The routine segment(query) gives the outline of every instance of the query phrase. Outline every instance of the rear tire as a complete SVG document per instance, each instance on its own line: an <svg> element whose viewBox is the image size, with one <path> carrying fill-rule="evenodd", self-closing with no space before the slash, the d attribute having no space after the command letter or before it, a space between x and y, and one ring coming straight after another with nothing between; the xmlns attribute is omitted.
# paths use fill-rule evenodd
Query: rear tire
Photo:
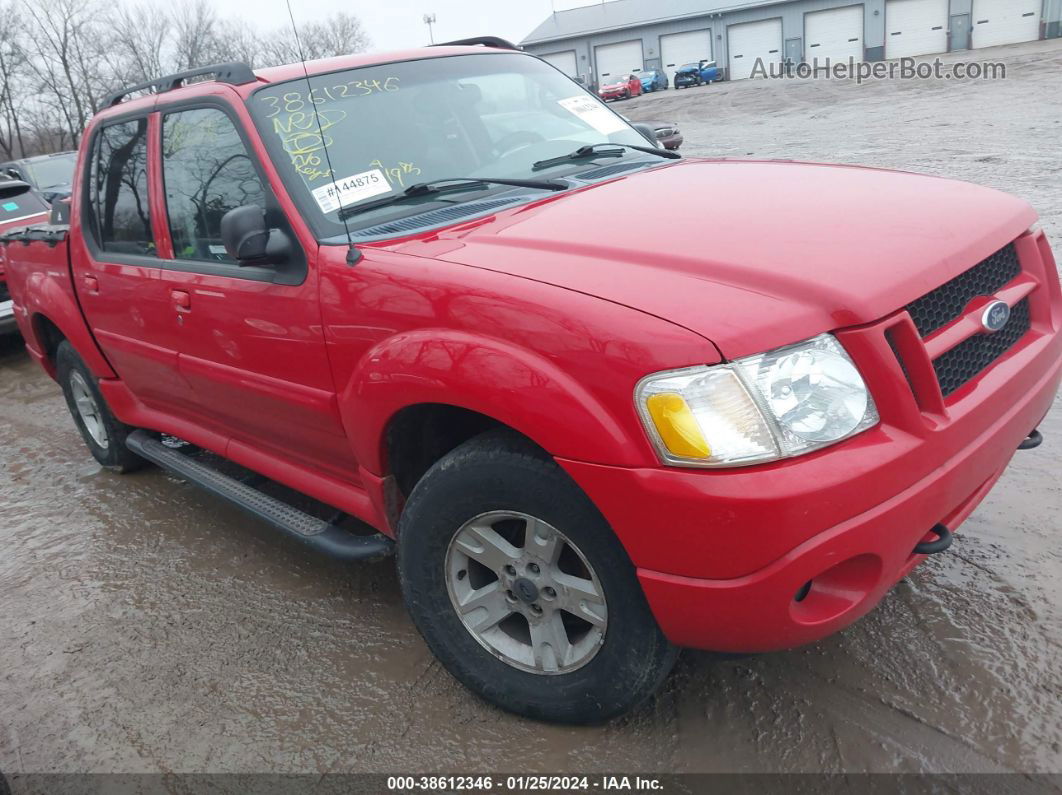
<svg viewBox="0 0 1062 795"><path fill-rule="evenodd" d="M503 709L536 719L575 724L597 723L627 712L658 690L679 653L662 634L648 606L630 560L603 517L568 475L538 447L512 434L488 432L461 445L438 461L415 486L399 522L397 556L404 602L425 641L447 670L472 691Z"/></svg>
<svg viewBox="0 0 1062 795"><path fill-rule="evenodd" d="M135 429L117 420L107 405L98 387L97 379L70 343L64 340L58 347L56 355L56 373L73 420L93 457L103 466L120 473L127 473L144 466L147 462L125 447L125 438Z"/></svg>

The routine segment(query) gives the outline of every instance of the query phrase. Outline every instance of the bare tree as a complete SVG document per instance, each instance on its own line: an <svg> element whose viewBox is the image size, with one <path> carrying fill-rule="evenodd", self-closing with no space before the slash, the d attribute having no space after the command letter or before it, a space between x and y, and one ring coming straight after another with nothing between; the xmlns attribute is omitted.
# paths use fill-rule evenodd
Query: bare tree
<svg viewBox="0 0 1062 795"><path fill-rule="evenodd" d="M0 5L0 148L6 160L15 157L15 152L22 153L24 144L20 114L24 94L26 63L24 54L17 42L17 13L10 4L4 3Z"/></svg>
<svg viewBox="0 0 1062 795"><path fill-rule="evenodd" d="M218 18L212 6L205 0L193 0L177 7L173 15L175 37L174 46L174 64L179 71L214 63L219 49L218 40Z"/></svg>
<svg viewBox="0 0 1062 795"><path fill-rule="evenodd" d="M339 12L324 20L300 25L298 38L302 48L302 55L308 60L351 54L365 51L370 45L370 40L358 18L344 12ZM283 27L274 31L263 44L263 56L272 66L297 62L300 58L299 48L292 29Z"/></svg>
<svg viewBox="0 0 1062 795"><path fill-rule="evenodd" d="M52 107L71 136L72 143L76 145L81 133L95 109L94 93L108 82L102 72L106 48L99 46L103 39L102 32L94 22L97 10L92 0L57 0L39 4L25 1L19 4L19 13L26 16L20 31L29 69L35 79L35 88L41 95L41 102Z"/></svg>
<svg viewBox="0 0 1062 795"><path fill-rule="evenodd" d="M222 20L217 26L217 34L213 50L211 54L215 62L237 62L244 63L252 67L270 65L262 61L263 40L260 32L242 21L230 20Z"/></svg>
<svg viewBox="0 0 1062 795"><path fill-rule="evenodd" d="M113 42L115 50L122 58L115 77L127 84L146 82L168 71L170 66L166 51L173 29L173 21L169 13L154 3L120 6L114 17L113 30Z"/></svg>
<svg viewBox="0 0 1062 795"><path fill-rule="evenodd" d="M254 67L296 62L300 57L291 28L285 27L265 35L244 20L221 19L212 0L117 0L116 6L105 6L102 0L0 0L0 155L6 159L75 147L103 95L128 85L145 82L166 74L220 62L241 61ZM340 12L324 20L300 24L299 33L307 60L364 51L370 43L358 17Z"/></svg>

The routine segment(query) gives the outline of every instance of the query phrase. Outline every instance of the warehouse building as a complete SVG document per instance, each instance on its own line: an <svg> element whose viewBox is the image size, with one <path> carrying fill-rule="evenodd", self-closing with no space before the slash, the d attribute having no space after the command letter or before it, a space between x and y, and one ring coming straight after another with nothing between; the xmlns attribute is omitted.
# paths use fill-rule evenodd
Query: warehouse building
<svg viewBox="0 0 1062 795"><path fill-rule="evenodd" d="M712 60L725 69L729 80L749 77L758 58L766 65L803 62L876 61L1001 45L1062 36L1062 0L766 0L613 0L554 13L521 42L524 48L591 86L623 73L646 69L663 69L671 79L676 68L691 61Z"/></svg>

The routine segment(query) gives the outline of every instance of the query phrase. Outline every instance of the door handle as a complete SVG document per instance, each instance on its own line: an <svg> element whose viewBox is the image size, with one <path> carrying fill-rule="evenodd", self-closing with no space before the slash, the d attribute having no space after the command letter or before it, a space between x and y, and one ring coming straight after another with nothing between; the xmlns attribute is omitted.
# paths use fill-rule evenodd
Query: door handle
<svg viewBox="0 0 1062 795"><path fill-rule="evenodd" d="M182 290L171 290L170 296L176 309L179 311L190 311L191 305L190 293Z"/></svg>
<svg viewBox="0 0 1062 795"><path fill-rule="evenodd" d="M97 294L99 291L99 283L97 277L90 275L84 275L82 278L84 286L88 293Z"/></svg>

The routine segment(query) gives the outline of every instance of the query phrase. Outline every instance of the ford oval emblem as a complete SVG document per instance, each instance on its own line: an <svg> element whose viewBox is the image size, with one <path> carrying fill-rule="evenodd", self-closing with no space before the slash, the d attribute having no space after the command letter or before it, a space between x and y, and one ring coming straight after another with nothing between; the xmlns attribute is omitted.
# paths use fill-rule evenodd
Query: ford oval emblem
<svg viewBox="0 0 1062 795"><path fill-rule="evenodd" d="M997 332L1005 326L1010 318L1011 310L1007 303L997 300L988 305L983 312L981 319L981 323L986 332L991 333Z"/></svg>

